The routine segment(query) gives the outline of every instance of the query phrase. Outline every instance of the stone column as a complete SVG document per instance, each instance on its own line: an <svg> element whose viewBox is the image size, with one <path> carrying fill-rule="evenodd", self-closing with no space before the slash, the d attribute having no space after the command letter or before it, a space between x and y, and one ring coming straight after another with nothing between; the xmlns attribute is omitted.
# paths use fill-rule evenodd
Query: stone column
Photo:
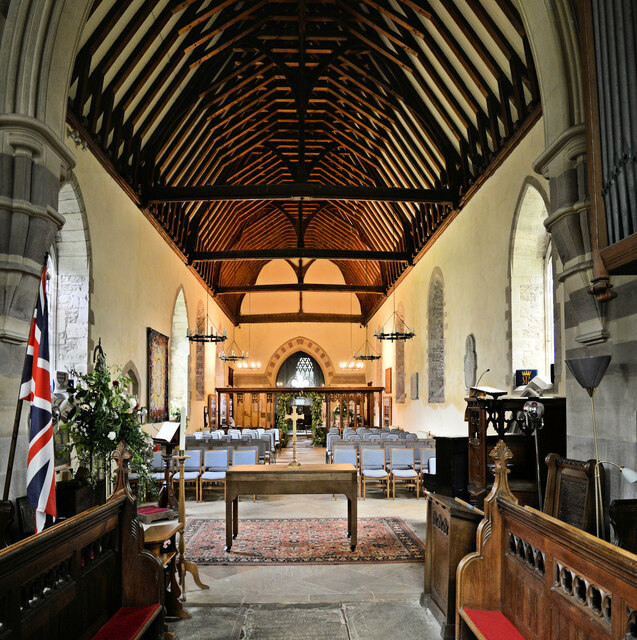
<svg viewBox="0 0 637 640"><path fill-rule="evenodd" d="M555 277L564 284L568 297L566 304L566 317L572 319L571 326L564 327L566 332L574 332L571 340L567 342L588 346L604 342L609 338L605 318L606 308L587 292L592 276L592 257L588 218L590 203L588 194L586 168L586 142L584 125L577 125L563 132L534 163L535 170L549 180L551 211L544 224L551 234L563 268Z"/></svg>
<svg viewBox="0 0 637 640"><path fill-rule="evenodd" d="M0 117L0 481L3 487L14 416L29 330L45 253L52 245L56 231L62 226L64 219L57 211L60 180L72 166L73 158L60 141L55 138L46 126L34 119L14 115ZM12 495L23 495L25 490L25 481L27 430L23 418L12 480Z"/></svg>
<svg viewBox="0 0 637 640"><path fill-rule="evenodd" d="M63 220L57 211L60 184L74 165L74 159L63 143L67 98L72 69L82 30L93 0L20 0L1 4L0 37L0 481L4 484L10 436L29 327L43 258ZM23 425L18 442L11 491L11 496L24 495L27 433Z"/></svg>

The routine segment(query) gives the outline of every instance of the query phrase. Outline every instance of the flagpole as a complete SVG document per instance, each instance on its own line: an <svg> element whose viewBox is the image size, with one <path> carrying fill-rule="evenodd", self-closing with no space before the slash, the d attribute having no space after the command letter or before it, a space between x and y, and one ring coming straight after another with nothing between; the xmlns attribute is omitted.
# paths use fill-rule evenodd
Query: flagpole
<svg viewBox="0 0 637 640"><path fill-rule="evenodd" d="M15 452L21 417L23 401L19 399L16 408L13 429L6 474L3 496L3 501L8 501L11 482L13 463L14 465Z"/></svg>
<svg viewBox="0 0 637 640"><path fill-rule="evenodd" d="M4 488L2 501L0 501L0 545L8 546L5 536L9 525L13 517L14 508L13 503L9 500L9 496L14 462L22 411L23 400L19 398L16 407L12 436L6 472ZM49 253L45 252L42 270L40 274L40 281L47 264ZM38 293L35 300L30 318L30 328L33 321L33 317L38 300ZM18 396L21 392L18 388Z"/></svg>

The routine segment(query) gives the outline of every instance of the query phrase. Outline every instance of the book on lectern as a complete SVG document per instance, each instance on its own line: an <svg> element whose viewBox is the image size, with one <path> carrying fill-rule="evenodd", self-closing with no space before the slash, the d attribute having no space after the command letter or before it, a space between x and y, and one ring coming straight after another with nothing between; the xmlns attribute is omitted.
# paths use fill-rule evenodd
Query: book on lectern
<svg viewBox="0 0 637 640"><path fill-rule="evenodd" d="M499 389L486 386L482 386L478 387L470 387L470 397L484 398L490 396L496 399L500 396L505 395L507 392L504 390Z"/></svg>
<svg viewBox="0 0 637 640"><path fill-rule="evenodd" d="M157 441L161 441L169 444L175 442L175 437L178 431L180 426L180 422L163 422L163 423L157 434L154 436L153 440Z"/></svg>

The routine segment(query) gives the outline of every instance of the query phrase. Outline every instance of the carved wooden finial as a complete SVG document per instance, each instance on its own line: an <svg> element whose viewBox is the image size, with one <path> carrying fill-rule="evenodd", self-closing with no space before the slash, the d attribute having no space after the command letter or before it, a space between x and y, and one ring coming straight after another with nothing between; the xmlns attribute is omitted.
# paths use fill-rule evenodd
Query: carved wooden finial
<svg viewBox="0 0 637 640"><path fill-rule="evenodd" d="M504 441L503 439L499 440L494 449L490 452L490 456L495 460L495 470L496 476L499 472L510 473L510 471L507 467L507 461L513 458L513 454Z"/></svg>
<svg viewBox="0 0 637 640"><path fill-rule="evenodd" d="M132 457L131 453L127 446L126 442L121 441L111 455L111 458L115 461L117 465L115 486L112 495L114 495L123 489L132 499L132 496L128 482L128 475L129 471L128 466L129 462Z"/></svg>
<svg viewBox="0 0 637 640"><path fill-rule="evenodd" d="M485 503L493 503L498 497L507 499L509 501L517 503L518 501L510 490L507 477L510 472L508 468L508 461L513 458L513 454L504 441L500 439L493 450L489 454L494 459L495 465L494 473L495 475L494 483L490 493L485 500Z"/></svg>

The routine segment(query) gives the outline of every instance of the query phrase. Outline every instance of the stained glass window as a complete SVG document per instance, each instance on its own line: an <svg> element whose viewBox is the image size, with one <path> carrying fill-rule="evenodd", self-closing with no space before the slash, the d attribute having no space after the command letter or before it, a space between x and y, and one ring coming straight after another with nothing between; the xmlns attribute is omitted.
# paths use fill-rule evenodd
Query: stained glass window
<svg viewBox="0 0 637 640"><path fill-rule="evenodd" d="M298 352L291 355L282 365L277 375L277 386L281 386L299 388L323 386L325 384L322 370L314 358L305 352Z"/></svg>
<svg viewBox="0 0 637 640"><path fill-rule="evenodd" d="M314 386L314 368L310 358L306 356L302 356L297 363L295 375L291 382L292 387L307 387Z"/></svg>

